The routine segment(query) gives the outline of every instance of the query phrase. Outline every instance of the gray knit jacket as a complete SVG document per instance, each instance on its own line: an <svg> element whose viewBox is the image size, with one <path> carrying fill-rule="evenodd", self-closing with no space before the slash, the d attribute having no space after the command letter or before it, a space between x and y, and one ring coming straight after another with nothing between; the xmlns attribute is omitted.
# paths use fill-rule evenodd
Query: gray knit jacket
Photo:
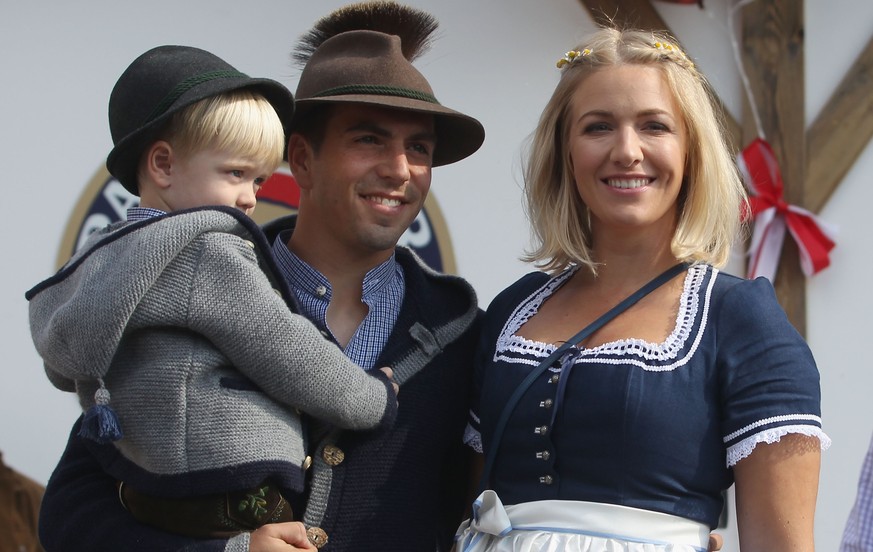
<svg viewBox="0 0 873 552"><path fill-rule="evenodd" d="M118 415L123 437L115 443L119 456L102 461L106 472L140 490L165 496L187 496L254 487L269 477L287 489L302 491L306 449L299 410L347 430L383 429L392 425L398 404L389 383L378 371L373 377L353 363L307 319L291 311L297 306L284 280L275 276L275 266L266 238L249 218L233 209L207 208L184 211L135 223L119 223L95 232L61 271L28 292L32 336L50 380L61 390L77 391L83 409L91 408L101 378L111 395L109 405Z"/></svg>

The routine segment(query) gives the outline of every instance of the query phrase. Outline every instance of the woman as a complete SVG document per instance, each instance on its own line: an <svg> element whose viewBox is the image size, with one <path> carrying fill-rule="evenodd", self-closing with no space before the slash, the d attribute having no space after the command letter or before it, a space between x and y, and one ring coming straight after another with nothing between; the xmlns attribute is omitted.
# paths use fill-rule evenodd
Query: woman
<svg viewBox="0 0 873 552"><path fill-rule="evenodd" d="M739 230L744 191L722 133L705 79L669 36L648 32L602 29L557 63L563 73L534 134L526 176L526 200L538 246L526 257L546 271L528 274L499 295L489 308L479 355L480 398L471 418L468 443L486 453L485 491L474 504L474 517L459 530L458 550L522 550L703 551L722 510L722 492L736 481L738 525L742 550L813 550L813 519L821 452L830 442L821 429L819 375L808 347L786 319L767 280L746 281L720 272ZM656 276L679 263L674 275L571 348L519 390L522 381L562 343ZM504 429L500 419L508 403Z"/></svg>

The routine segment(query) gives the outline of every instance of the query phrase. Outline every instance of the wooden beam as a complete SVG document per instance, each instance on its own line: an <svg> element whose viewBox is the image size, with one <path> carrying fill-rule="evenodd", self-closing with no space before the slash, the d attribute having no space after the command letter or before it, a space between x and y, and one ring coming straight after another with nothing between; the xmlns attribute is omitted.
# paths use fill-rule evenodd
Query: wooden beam
<svg viewBox="0 0 873 552"><path fill-rule="evenodd" d="M807 132L807 150L808 164L805 183L805 205L810 211L817 212L821 210L839 184L873 137L873 35L853 65Z"/></svg>
<svg viewBox="0 0 873 552"><path fill-rule="evenodd" d="M742 9L742 58L766 139L771 144L780 167L785 187L785 199L789 204L805 206L805 163L804 48L804 3L793 0L771 0L767 2L753 2ZM800 268L798 249L790 236L786 236L774 284L780 303L794 326L803 335L806 331L806 279ZM750 135L743 143L749 143L755 136Z"/></svg>
<svg viewBox="0 0 873 552"><path fill-rule="evenodd" d="M598 26L615 26L621 28L633 28L649 30L665 30L669 28L649 0L579 0L587 8L592 18Z"/></svg>
<svg viewBox="0 0 873 552"><path fill-rule="evenodd" d="M598 26L614 26L620 28L633 28L645 30L664 30L679 39L670 29L649 0L580 0L581 4L587 9L591 17ZM717 94L713 93L723 115L725 129L728 135L728 142L738 151L742 144L742 132L740 126L723 104ZM683 45L684 50L689 51Z"/></svg>

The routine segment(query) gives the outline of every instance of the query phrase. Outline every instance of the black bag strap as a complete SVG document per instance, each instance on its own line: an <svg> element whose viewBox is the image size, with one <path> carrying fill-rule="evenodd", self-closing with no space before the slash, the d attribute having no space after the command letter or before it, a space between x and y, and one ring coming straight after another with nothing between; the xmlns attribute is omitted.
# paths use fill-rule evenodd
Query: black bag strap
<svg viewBox="0 0 873 552"><path fill-rule="evenodd" d="M479 486L479 494L486 489L490 478L490 473L497 455L503 433L508 420L522 396L534 381L571 347L585 339L619 314L668 281L689 267L689 263L680 263L670 268L653 279L565 342L535 368L518 386L505 405L495 428L494 436L487 453Z"/></svg>

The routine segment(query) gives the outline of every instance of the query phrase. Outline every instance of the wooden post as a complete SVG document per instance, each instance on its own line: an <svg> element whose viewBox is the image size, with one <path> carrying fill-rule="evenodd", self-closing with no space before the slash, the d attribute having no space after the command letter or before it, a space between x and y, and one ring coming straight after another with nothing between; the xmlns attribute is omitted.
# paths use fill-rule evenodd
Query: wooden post
<svg viewBox="0 0 873 552"><path fill-rule="evenodd" d="M873 35L828 101L807 131L807 150L808 160L805 204L810 211L817 212L822 209L843 178L864 150L873 135Z"/></svg>
<svg viewBox="0 0 873 552"><path fill-rule="evenodd" d="M804 33L804 2L800 0L771 0L767 2L754 2L742 9L742 57L765 138L772 147L780 167L785 187L785 199L789 204L805 206L806 134L805 124ZM792 324L803 335L806 331L806 279L800 267L798 247L787 233L774 284L780 302ZM747 144L756 137L754 131L746 135L743 144ZM746 121L752 122L752 117L745 117Z"/></svg>

